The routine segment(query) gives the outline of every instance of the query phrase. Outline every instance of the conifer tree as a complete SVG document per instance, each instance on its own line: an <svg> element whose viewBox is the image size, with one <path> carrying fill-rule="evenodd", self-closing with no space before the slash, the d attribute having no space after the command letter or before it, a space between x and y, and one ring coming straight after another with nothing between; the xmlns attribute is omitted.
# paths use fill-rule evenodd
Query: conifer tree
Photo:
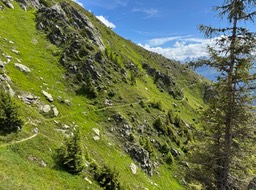
<svg viewBox="0 0 256 190"><path fill-rule="evenodd" d="M58 150L58 164L65 170L72 174L78 174L83 170L84 166L84 161L82 149L80 139L80 135L78 130L76 130L71 137L65 139L64 145Z"/></svg>
<svg viewBox="0 0 256 190"><path fill-rule="evenodd" d="M5 133L17 132L21 127L23 123L21 119L20 118L18 111L18 107L8 93L6 93L1 90L0 91L0 132Z"/></svg>
<svg viewBox="0 0 256 190"><path fill-rule="evenodd" d="M204 61L205 64L217 70L220 73L214 86L214 95L210 102L209 109L205 112L204 119L204 128L206 137L202 146L204 153L201 150L201 171L206 172L208 177L202 177L201 179L206 186L210 189L226 190L231 189L243 189L240 172L242 167L243 156L247 155L245 148L250 144L251 131L253 126L251 122L252 112L252 101L253 99L252 92L255 87L255 83L256 75L253 71L253 62L256 57L252 55L256 45L255 34L244 27L246 22L252 21L256 14L255 10L256 0L224 0L222 6L214 7L221 18L226 18L228 22L228 26L224 28L214 28L210 26L199 26L200 30L208 37L216 41L215 47L208 46L208 51L210 56L209 60Z"/></svg>

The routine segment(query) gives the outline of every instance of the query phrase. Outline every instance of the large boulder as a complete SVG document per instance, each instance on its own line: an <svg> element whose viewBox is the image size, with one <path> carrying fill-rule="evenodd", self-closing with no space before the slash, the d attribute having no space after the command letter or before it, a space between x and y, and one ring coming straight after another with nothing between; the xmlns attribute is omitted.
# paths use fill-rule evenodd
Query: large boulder
<svg viewBox="0 0 256 190"><path fill-rule="evenodd" d="M30 73L31 71L28 67L24 65L19 63L15 63L15 65L20 71Z"/></svg>
<svg viewBox="0 0 256 190"><path fill-rule="evenodd" d="M42 89L42 93L46 98L49 102L53 102L53 99L52 95L47 92L43 90Z"/></svg>

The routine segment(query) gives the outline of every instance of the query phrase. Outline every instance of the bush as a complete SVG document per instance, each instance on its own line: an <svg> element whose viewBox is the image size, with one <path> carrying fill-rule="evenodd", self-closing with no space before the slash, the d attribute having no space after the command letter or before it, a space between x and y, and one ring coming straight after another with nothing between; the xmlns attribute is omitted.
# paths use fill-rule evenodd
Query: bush
<svg viewBox="0 0 256 190"><path fill-rule="evenodd" d="M23 123L21 119L20 118L18 111L18 107L15 103L13 99L11 98L9 94L2 91L0 91L0 132L3 133L7 133L16 132L21 129L21 127Z"/></svg>
<svg viewBox="0 0 256 190"><path fill-rule="evenodd" d="M82 149L80 140L80 136L78 131L74 131L74 135L70 137L65 139L64 145L58 150L58 159L57 161L59 166L66 171L67 171L72 174L78 174L83 170L84 166L84 161Z"/></svg>
<svg viewBox="0 0 256 190"><path fill-rule="evenodd" d="M119 173L115 171L112 170L106 166L105 166L101 169L97 169L95 172L94 176L96 180L103 189L108 190L120 190L122 189L120 184L118 180Z"/></svg>

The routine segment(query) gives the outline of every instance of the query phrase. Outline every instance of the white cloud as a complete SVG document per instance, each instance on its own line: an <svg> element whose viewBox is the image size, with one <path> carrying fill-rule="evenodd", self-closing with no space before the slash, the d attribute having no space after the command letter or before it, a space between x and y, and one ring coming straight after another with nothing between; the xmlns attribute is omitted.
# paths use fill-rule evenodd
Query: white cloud
<svg viewBox="0 0 256 190"><path fill-rule="evenodd" d="M116 28L115 24L114 24L108 20L103 16L99 15L101 16L96 16L100 21L108 27L113 29Z"/></svg>
<svg viewBox="0 0 256 190"><path fill-rule="evenodd" d="M75 2L82 7L83 7L83 3L78 0L72 0Z"/></svg>
<svg viewBox="0 0 256 190"><path fill-rule="evenodd" d="M147 16L143 18L149 18L153 17L157 15L159 11L157 9L149 8L150 9L144 8L135 8L131 11L134 12L138 12L146 14Z"/></svg>
<svg viewBox="0 0 256 190"><path fill-rule="evenodd" d="M164 48L159 46L157 47L153 47L152 44L144 44L146 45L138 44L142 47L150 51L158 53L168 58L173 59L180 61L183 61L187 59L196 59L202 57L206 57L208 56L207 47L208 43L210 45L214 43L214 40L195 38L182 38L178 36L179 37L175 37L178 39L172 47L170 47ZM160 41L158 44L162 45L161 44ZM157 44L156 41L155 44ZM171 39L174 40L176 39Z"/></svg>
<svg viewBox="0 0 256 190"><path fill-rule="evenodd" d="M175 36L173 37L159 38L155 38L148 41L148 45L153 46L160 46L170 41L172 41L185 38L186 37L190 37L188 36L183 37L185 36Z"/></svg>

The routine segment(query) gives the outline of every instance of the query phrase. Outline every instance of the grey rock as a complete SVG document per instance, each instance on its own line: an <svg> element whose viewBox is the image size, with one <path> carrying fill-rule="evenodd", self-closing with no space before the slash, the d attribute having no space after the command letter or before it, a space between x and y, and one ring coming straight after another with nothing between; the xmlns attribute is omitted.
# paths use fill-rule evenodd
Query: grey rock
<svg viewBox="0 0 256 190"><path fill-rule="evenodd" d="M55 107L53 107L53 110L52 108L54 116L57 117L59 114L59 112L57 108Z"/></svg>
<svg viewBox="0 0 256 190"><path fill-rule="evenodd" d="M133 175L137 174L137 167L133 162L132 164L131 162L130 167L132 174L135 174Z"/></svg>
<svg viewBox="0 0 256 190"><path fill-rule="evenodd" d="M20 3L19 5L24 11L28 11L27 10L26 4L25 6L23 3Z"/></svg>
<svg viewBox="0 0 256 190"><path fill-rule="evenodd" d="M99 136L95 136L92 138L96 141L100 140L100 137Z"/></svg>
<svg viewBox="0 0 256 190"><path fill-rule="evenodd" d="M38 134L39 133L39 129L37 128L35 128L31 131L34 133Z"/></svg>
<svg viewBox="0 0 256 190"><path fill-rule="evenodd" d="M49 102L53 102L53 99L52 95L47 92L43 90L42 89L42 93L46 98Z"/></svg>
<svg viewBox="0 0 256 190"><path fill-rule="evenodd" d="M16 54L19 54L21 52L17 51L19 50L13 49L11 51Z"/></svg>
<svg viewBox="0 0 256 190"><path fill-rule="evenodd" d="M97 136L100 136L100 132L99 129L95 128L92 129Z"/></svg>
<svg viewBox="0 0 256 190"><path fill-rule="evenodd" d="M31 71L28 67L24 65L19 63L15 63L15 65L20 71L30 73Z"/></svg>
<svg viewBox="0 0 256 190"><path fill-rule="evenodd" d="M6 1L4 2L7 7L13 9L14 9L14 8L13 4L9 1Z"/></svg>
<svg viewBox="0 0 256 190"><path fill-rule="evenodd" d="M51 109L50 105L44 105L41 110L45 113L49 113L51 110Z"/></svg>
<svg viewBox="0 0 256 190"><path fill-rule="evenodd" d="M65 98L64 103L67 104L69 107L71 105L70 101L66 99Z"/></svg>
<svg viewBox="0 0 256 190"><path fill-rule="evenodd" d="M4 63L0 60L0 68L3 68L4 67Z"/></svg>

